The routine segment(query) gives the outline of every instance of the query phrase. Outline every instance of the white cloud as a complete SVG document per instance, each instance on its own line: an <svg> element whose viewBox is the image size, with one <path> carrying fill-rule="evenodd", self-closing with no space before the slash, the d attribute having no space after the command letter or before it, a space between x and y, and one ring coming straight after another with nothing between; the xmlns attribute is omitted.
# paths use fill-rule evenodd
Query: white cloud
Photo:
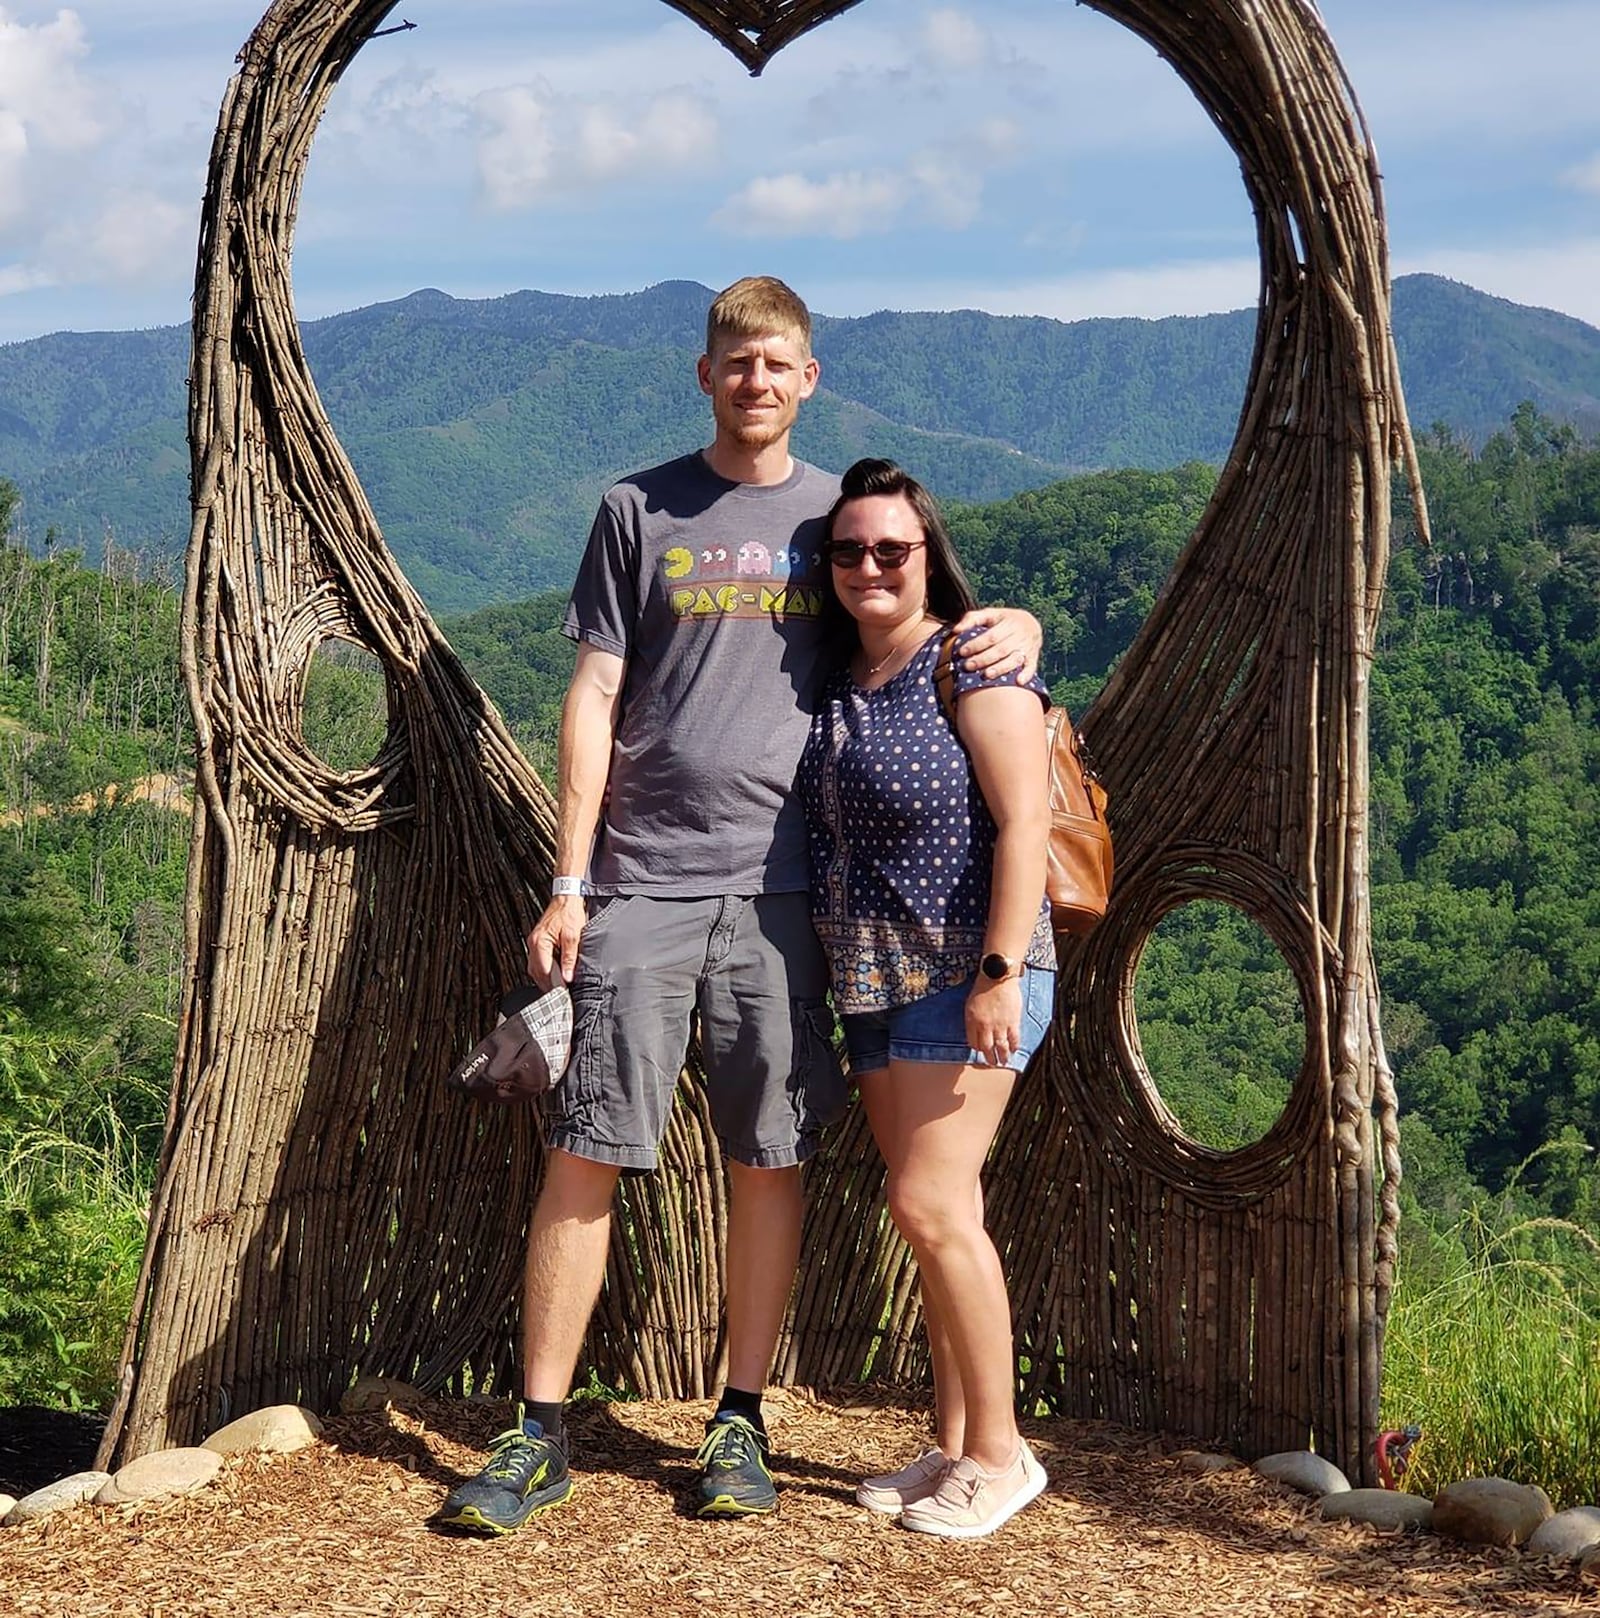
<svg viewBox="0 0 1600 1618"><path fill-rule="evenodd" d="M1170 315L1214 313L1255 306L1259 295L1259 261L1252 256L1185 261L1146 268L1109 269L1026 283L903 283L896 291L896 307L932 309L978 308L996 314L1040 314L1063 320L1109 317L1159 318ZM1455 249L1396 256L1393 274L1434 273L1523 305L1558 310L1600 328L1600 235L1557 244L1493 250ZM814 305L835 314L864 313L883 306L884 287L825 280L810 288Z"/></svg>
<svg viewBox="0 0 1600 1618"><path fill-rule="evenodd" d="M0 228L23 211L22 185L24 165L28 149L27 129L19 116L8 109L0 108Z"/></svg>
<svg viewBox="0 0 1600 1618"><path fill-rule="evenodd" d="M53 22L30 26L13 20L5 7L0 7L0 108L18 119L42 146L71 151L85 150L100 140L104 132L92 86L79 74L78 63L88 50L84 27L75 11L61 10Z"/></svg>
<svg viewBox="0 0 1600 1618"><path fill-rule="evenodd" d="M479 107L491 130L480 142L477 153L478 169L484 192L491 208L508 211L526 205L545 189L552 174L555 147L545 106L533 89L521 87L485 93Z"/></svg>
<svg viewBox="0 0 1600 1618"><path fill-rule="evenodd" d="M975 67L986 61L991 53L990 41L982 27L965 13L953 7L942 7L930 13L924 23L922 42L926 52L937 64L958 70Z"/></svg>
<svg viewBox="0 0 1600 1618"><path fill-rule="evenodd" d="M1259 291L1259 261L1233 258L1138 268L1111 269L1010 285L976 283L907 285L899 288L898 307L943 310L974 308L996 314L1041 315L1065 321L1102 317L1160 318L1168 315L1217 313L1254 305ZM830 313L854 313L881 306L882 289L873 292L838 284L826 306ZM814 300L824 307L821 295Z"/></svg>
<svg viewBox="0 0 1600 1618"><path fill-rule="evenodd" d="M933 223L946 230L959 231L970 227L980 215L985 177L975 165L962 162L950 155L928 152L913 158L908 169L909 178L915 186Z"/></svg>
<svg viewBox="0 0 1600 1618"><path fill-rule="evenodd" d="M1557 310L1600 328L1600 235L1551 244L1499 249L1443 249L1396 257L1395 274L1429 272L1464 282L1480 290L1528 306Z"/></svg>
<svg viewBox="0 0 1600 1618"><path fill-rule="evenodd" d="M63 288L109 282L124 290L158 281L172 274L175 266L191 264L197 210L182 208L152 191L140 189L116 193L92 210L56 219L31 244L27 258L0 268L0 297L51 287Z"/></svg>
<svg viewBox="0 0 1600 1618"><path fill-rule="evenodd" d="M1372 123L1380 152L1419 141L1432 145L1467 134L1475 144L1497 140L1523 147L1553 134L1594 128L1594 55L1600 43L1600 11L1591 0L1520 0L1516 7L1451 2L1448 6L1386 3L1369 7L1371 16L1345 23L1336 9L1327 5L1328 24Z"/></svg>
<svg viewBox="0 0 1600 1618"><path fill-rule="evenodd" d="M982 122L973 133L978 148L994 161L1010 160L1022 149L1022 128L1015 120L1008 117L995 117Z"/></svg>
<svg viewBox="0 0 1600 1618"><path fill-rule="evenodd" d="M897 168L881 163L870 168L839 169L819 180L795 171L752 179L714 215L712 223L735 234L751 236L806 236L845 239L884 231L908 212L944 231L963 231L980 217L988 171L1014 160L1020 131L1011 119L996 116L934 145L910 152Z"/></svg>
<svg viewBox="0 0 1600 1618"><path fill-rule="evenodd" d="M55 284L52 277L37 269L19 265L0 265L0 297L35 290Z"/></svg>
<svg viewBox="0 0 1600 1618"><path fill-rule="evenodd" d="M1593 194L1600 195L1600 152L1585 161L1566 169L1560 176L1561 183L1570 188Z"/></svg>
<svg viewBox="0 0 1600 1618"><path fill-rule="evenodd" d="M30 25L14 20L6 8L0 5L0 229L19 223L26 225L30 206L42 191L53 189L44 180L52 154L84 153L102 140L104 132L92 88L83 78L77 65L88 49L82 25L75 12L62 10L52 22Z"/></svg>
<svg viewBox="0 0 1600 1618"><path fill-rule="evenodd" d="M829 236L841 240L888 230L904 203L904 189L893 175L882 173L839 173L817 182L797 173L756 178L718 210L712 222L735 234L751 236Z"/></svg>
<svg viewBox="0 0 1600 1618"><path fill-rule="evenodd" d="M478 146L478 168L485 195L492 207L503 212L531 206L547 195L608 180L624 180L687 168L705 159L718 143L718 120L702 98L685 89L666 90L642 101L559 96L542 84L487 91L477 98L475 110L486 131Z"/></svg>
<svg viewBox="0 0 1600 1618"><path fill-rule="evenodd" d="M109 201L83 235L88 261L98 273L108 272L119 280L136 280L167 269L186 249L195 232L197 211L186 210L147 190L118 195Z"/></svg>
<svg viewBox="0 0 1600 1618"><path fill-rule="evenodd" d="M83 67L91 47L79 14L63 8L50 23L22 24L0 5L0 249L10 247L10 261L0 268L0 296L105 282L127 288L163 276L192 261L192 215L160 194L147 174L124 162L135 136L119 98Z"/></svg>
<svg viewBox="0 0 1600 1618"><path fill-rule="evenodd" d="M419 139L429 142L452 139L466 129L470 120L465 100L448 88L433 71L417 74L392 72L368 86L363 84L354 95L335 102L327 126L342 136L353 136L371 143L376 134L386 147L395 139Z"/></svg>
<svg viewBox="0 0 1600 1618"><path fill-rule="evenodd" d="M577 169L585 178L604 178L650 167L686 167L715 147L718 121L701 100L685 92L667 92L648 101L635 121L627 122L619 105L597 103L581 108L577 120L577 136L574 157Z"/></svg>

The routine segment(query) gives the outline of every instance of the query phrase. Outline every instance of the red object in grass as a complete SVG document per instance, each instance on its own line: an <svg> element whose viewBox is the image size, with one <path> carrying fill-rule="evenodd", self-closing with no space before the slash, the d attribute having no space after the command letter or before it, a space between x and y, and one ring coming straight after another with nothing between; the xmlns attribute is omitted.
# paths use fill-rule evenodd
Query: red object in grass
<svg viewBox="0 0 1600 1618"><path fill-rule="evenodd" d="M1391 1490L1395 1489L1408 1468L1413 1448L1422 1436L1422 1430L1417 1425L1409 1425L1403 1429L1387 1430L1379 1434L1375 1443L1375 1454L1380 1481L1383 1487Z"/></svg>

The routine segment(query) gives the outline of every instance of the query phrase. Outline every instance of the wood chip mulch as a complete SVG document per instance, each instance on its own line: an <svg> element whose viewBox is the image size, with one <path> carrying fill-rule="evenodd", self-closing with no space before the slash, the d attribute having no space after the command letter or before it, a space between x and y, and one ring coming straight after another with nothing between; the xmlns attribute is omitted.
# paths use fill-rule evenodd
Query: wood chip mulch
<svg viewBox="0 0 1600 1618"><path fill-rule="evenodd" d="M409 1410L329 1420L322 1443L292 1456L239 1458L200 1493L142 1505L74 1510L0 1533L0 1611L21 1618L212 1618L601 1618L715 1613L764 1618L845 1618L991 1614L1012 1618L1291 1618L1302 1613L1341 1618L1440 1618L1444 1615L1600 1613L1600 1586L1543 1559L1320 1521L1314 1503L1240 1469L1195 1476L1175 1460L1176 1445L1102 1425L1043 1419L1025 1428L1052 1479L1048 1493L990 1540L960 1544L909 1533L853 1504L857 1478L902 1463L925 1442L926 1415L896 1403L847 1403L779 1390L767 1400L782 1502L774 1518L704 1524L686 1513L706 1404L581 1404L573 1412L574 1499L504 1539L478 1539L428 1525L445 1490L476 1470L506 1406L427 1400Z"/></svg>

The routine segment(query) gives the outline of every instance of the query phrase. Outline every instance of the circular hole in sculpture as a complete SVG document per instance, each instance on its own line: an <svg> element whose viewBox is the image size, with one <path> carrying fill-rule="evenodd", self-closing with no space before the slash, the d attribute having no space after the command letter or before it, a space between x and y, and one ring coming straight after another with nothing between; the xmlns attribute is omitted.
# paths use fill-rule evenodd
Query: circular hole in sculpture
<svg viewBox="0 0 1600 1618"><path fill-rule="evenodd" d="M369 650L346 638L334 637L323 640L314 650L307 669L303 699L302 734L306 745L330 770L341 774L361 770L373 764L389 733L389 693L383 666Z"/></svg>
<svg viewBox="0 0 1600 1618"><path fill-rule="evenodd" d="M1203 1145L1224 1151L1244 1148L1265 1136L1284 1109L1304 1061L1306 1044L1305 1018L1297 981L1273 940L1255 921L1231 904L1202 899L1181 906L1162 918L1145 945L1134 982L1134 1004L1141 1048L1151 1081L1185 1135Z"/></svg>

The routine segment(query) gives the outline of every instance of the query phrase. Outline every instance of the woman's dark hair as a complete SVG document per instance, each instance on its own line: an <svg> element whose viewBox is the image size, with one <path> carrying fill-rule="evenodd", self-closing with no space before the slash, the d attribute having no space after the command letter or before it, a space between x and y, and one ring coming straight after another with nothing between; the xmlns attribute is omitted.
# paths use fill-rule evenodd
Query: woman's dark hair
<svg viewBox="0 0 1600 1618"><path fill-rule="evenodd" d="M840 495L825 518L824 539L831 540L839 512L853 501L872 496L903 496L915 513L927 544L927 610L947 623L959 619L979 604L959 560L940 508L925 487L895 462L869 457L856 462L842 475ZM838 601L830 565L824 583L827 600L826 621L836 633L854 632L854 621Z"/></svg>

